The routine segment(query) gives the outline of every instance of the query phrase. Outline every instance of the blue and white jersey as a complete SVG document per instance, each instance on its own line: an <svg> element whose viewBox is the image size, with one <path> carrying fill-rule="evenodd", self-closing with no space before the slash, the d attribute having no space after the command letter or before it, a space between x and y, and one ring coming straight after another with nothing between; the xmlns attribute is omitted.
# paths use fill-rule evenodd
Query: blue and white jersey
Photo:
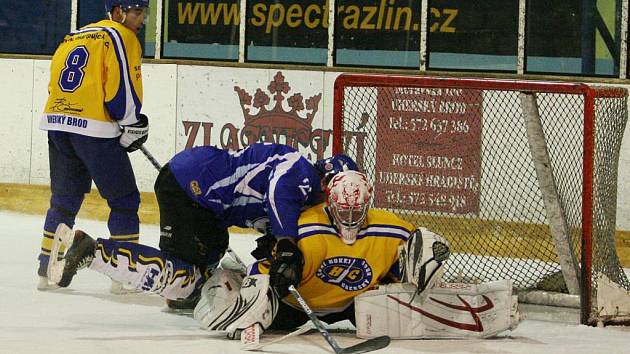
<svg viewBox="0 0 630 354"><path fill-rule="evenodd" d="M235 152L207 146L193 148L176 154L169 163L170 168L178 182L192 200L213 211L224 226L257 227L268 217L274 236L279 237L286 236L297 237L297 221L303 207L317 203L321 192L319 174L312 164L295 149L284 145L259 143Z"/></svg>

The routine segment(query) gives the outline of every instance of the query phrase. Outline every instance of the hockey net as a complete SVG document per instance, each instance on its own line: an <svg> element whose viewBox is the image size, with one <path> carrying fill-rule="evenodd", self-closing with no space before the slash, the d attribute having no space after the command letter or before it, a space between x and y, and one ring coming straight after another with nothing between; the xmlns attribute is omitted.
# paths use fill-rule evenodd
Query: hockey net
<svg viewBox="0 0 630 354"><path fill-rule="evenodd" d="M334 90L334 152L344 152L356 159L375 187L374 207L390 210L418 226L424 226L448 238L453 252L444 275L446 281L478 282L510 278L519 294L542 292L556 306L554 294L565 294L581 307L581 323L627 321L629 282L620 264L615 246L617 175L620 146L627 119L627 93L625 89L582 84L533 81L343 74L336 79Z"/></svg>

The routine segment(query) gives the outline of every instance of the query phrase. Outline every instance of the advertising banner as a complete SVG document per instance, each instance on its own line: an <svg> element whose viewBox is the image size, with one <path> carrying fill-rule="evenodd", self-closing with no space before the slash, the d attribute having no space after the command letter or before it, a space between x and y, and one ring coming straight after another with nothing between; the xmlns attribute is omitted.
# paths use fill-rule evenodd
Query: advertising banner
<svg viewBox="0 0 630 354"><path fill-rule="evenodd" d="M482 3L444 0L430 2L428 17L429 31L435 38L430 44L432 50L447 52L493 53L502 54L515 52L518 2L510 3L495 1L486 1ZM419 49L420 31L420 10L421 0L338 0L336 10L336 39L338 48L405 51ZM324 0L301 0L287 1L256 0L247 2L247 45L310 48L327 48L329 20L328 2ZM236 0L169 0L167 41L181 43L238 44L238 32L240 21L240 2ZM483 31L484 36L479 36L479 31Z"/></svg>
<svg viewBox="0 0 630 354"><path fill-rule="evenodd" d="M235 72L231 68L192 67L180 69L178 81L187 83L181 85L178 100L178 150L200 145L208 145L226 149L238 150L256 142L271 142L293 146L311 160L320 159L332 151L332 123L326 129L323 125L324 100L323 95L323 73L311 72L242 69Z"/></svg>
<svg viewBox="0 0 630 354"><path fill-rule="evenodd" d="M479 213L481 158L482 91L472 90L428 88L379 88L377 94L376 160L375 167L375 206L379 207L460 214Z"/></svg>

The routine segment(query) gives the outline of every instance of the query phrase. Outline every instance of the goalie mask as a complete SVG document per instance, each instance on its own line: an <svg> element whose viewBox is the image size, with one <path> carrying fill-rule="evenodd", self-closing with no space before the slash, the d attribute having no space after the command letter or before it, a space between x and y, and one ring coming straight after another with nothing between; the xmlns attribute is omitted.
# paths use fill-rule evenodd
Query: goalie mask
<svg viewBox="0 0 630 354"><path fill-rule="evenodd" d="M372 188L364 174L356 171L345 171L337 174L330 181L327 188L327 205L330 213L344 243L350 245L356 241L356 237L359 230L366 218L372 196Z"/></svg>

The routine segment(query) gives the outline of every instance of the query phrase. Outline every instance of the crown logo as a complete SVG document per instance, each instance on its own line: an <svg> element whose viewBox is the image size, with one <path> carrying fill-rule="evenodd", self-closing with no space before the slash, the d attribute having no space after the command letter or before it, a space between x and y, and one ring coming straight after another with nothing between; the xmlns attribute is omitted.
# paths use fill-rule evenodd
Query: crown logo
<svg viewBox="0 0 630 354"><path fill-rule="evenodd" d="M292 89L279 70L267 87L268 92L272 95L275 102L272 108L268 109L271 99L267 93L258 88L253 97L243 89L238 86L233 87L238 94L245 121L241 134L247 138L249 144L260 141L280 143L280 137L285 137L287 145L297 147L297 143L307 147L311 143L312 127L312 122L318 110L322 95L320 94L304 99L301 93L296 93L285 99L285 95ZM288 110L283 106L286 99Z"/></svg>

